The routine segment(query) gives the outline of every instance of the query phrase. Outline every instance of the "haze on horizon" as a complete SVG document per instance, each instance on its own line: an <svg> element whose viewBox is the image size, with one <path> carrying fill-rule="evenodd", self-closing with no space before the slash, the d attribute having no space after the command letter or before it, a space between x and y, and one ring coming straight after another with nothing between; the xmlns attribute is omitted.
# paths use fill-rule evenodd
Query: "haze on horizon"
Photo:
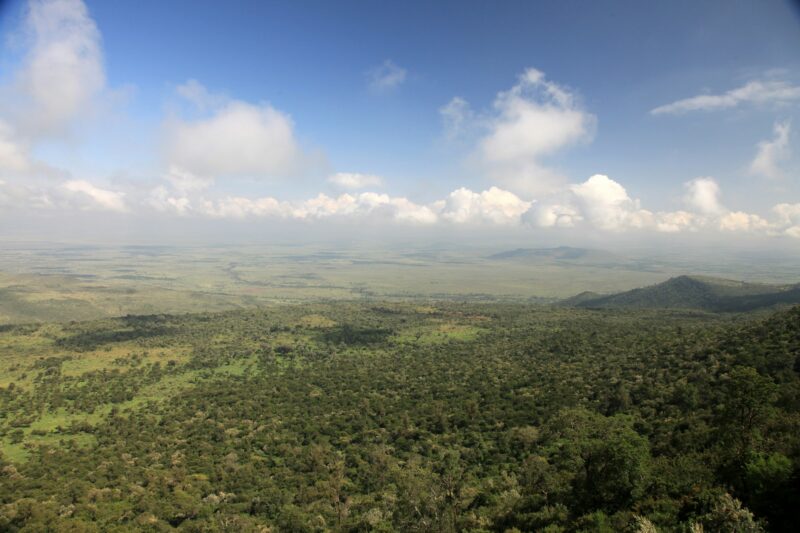
<svg viewBox="0 0 800 533"><path fill-rule="evenodd" d="M0 3L0 220L3 241L219 243L264 239L325 242L364 241L596 245L605 247L698 246L783 250L800 249L800 164L796 127L800 109L800 9L790 1L636 3L508 2L496 7L481 2L391 5L370 3L154 2L127 4L74 0L35 0Z"/></svg>

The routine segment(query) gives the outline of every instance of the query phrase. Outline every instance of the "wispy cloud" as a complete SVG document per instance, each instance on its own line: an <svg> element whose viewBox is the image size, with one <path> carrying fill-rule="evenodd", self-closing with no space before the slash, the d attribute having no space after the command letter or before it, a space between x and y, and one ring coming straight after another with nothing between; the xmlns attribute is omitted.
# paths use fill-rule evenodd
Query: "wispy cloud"
<svg viewBox="0 0 800 533"><path fill-rule="evenodd" d="M787 120L786 122L776 122L773 127L774 137L770 140L766 140L758 143L757 148L757 153L750 166L750 172L754 175L764 177L771 179L779 179L784 176L779 164L789 157L789 139L791 128L790 124Z"/></svg>
<svg viewBox="0 0 800 533"><path fill-rule="evenodd" d="M451 99L448 103L440 108L439 112L443 122L446 137L451 140L460 136L468 126L472 120L474 114L468 102L463 98L456 96Z"/></svg>
<svg viewBox="0 0 800 533"><path fill-rule="evenodd" d="M332 175L327 178L328 182L334 185L338 188L348 190L357 190L369 187L378 187L382 186L383 180L380 176L367 174L355 173L347 173L341 172Z"/></svg>
<svg viewBox="0 0 800 533"><path fill-rule="evenodd" d="M395 88L402 84L406 79L407 74L407 70L394 63L393 61L387 59L380 65L373 68L368 71L368 82L370 87L374 90L390 90Z"/></svg>
<svg viewBox="0 0 800 533"><path fill-rule="evenodd" d="M708 111L733 108L743 104L748 104L786 103L800 100L800 86L784 81L776 80L753 80L742 86L720 94L703 94L683 99L651 109L650 113L654 115L679 114L695 111Z"/></svg>
<svg viewBox="0 0 800 533"><path fill-rule="evenodd" d="M175 88L175 92L181 97L195 106L199 109L203 110L220 107L224 105L228 99L224 96L220 94L210 92L205 86L195 79L189 79L184 83L179 85Z"/></svg>
<svg viewBox="0 0 800 533"><path fill-rule="evenodd" d="M63 189L68 192L79 196L90 201L86 205L87 208L95 208L105 210L124 212L127 211L123 193L100 188L85 180L69 180L62 185Z"/></svg>

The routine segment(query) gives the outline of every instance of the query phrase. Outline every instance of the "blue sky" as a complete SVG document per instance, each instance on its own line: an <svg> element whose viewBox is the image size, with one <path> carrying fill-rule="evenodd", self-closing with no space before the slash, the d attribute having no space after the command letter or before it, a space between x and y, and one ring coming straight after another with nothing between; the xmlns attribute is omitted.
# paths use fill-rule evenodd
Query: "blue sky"
<svg viewBox="0 0 800 533"><path fill-rule="evenodd" d="M228 2L39 0L32 2L3 2L0 24L3 40L0 118L0 216L45 214L48 221L92 212L96 217L196 217L272 224L302 220L367 219L388 225L421 224L452 229L477 225L524 232L589 230L603 232L707 233L731 240L739 231L780 238L800 236L800 161L796 131L800 113L800 8L790 1L648 2Z"/></svg>

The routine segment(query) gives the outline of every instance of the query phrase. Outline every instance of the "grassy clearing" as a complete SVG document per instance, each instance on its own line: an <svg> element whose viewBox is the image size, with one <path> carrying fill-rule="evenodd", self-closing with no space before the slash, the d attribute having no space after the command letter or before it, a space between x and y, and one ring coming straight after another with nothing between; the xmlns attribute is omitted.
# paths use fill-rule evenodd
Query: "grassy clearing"
<svg viewBox="0 0 800 533"><path fill-rule="evenodd" d="M65 447L68 443L86 448L93 447L96 443L96 439L93 435L86 433L64 435L52 434L40 436L28 436L23 442L12 444L6 439L0 442L0 450L5 458L16 463L23 463L27 461L30 456L32 449L41 446Z"/></svg>
<svg viewBox="0 0 800 533"><path fill-rule="evenodd" d="M467 342L475 340L481 333L485 329L471 325L451 323L444 323L440 324L426 325L407 329L393 336L392 340L396 343L431 344L440 344L453 341L462 342Z"/></svg>
<svg viewBox="0 0 800 533"><path fill-rule="evenodd" d="M80 356L66 361L62 365L62 374L66 376L79 376L87 372L116 369L124 372L127 367L123 364L134 359L140 364L148 364L158 362L164 364L173 361L177 363L184 363L190 359L190 347L175 347L152 349L143 349L131 343L108 345L99 350L81 353Z"/></svg>

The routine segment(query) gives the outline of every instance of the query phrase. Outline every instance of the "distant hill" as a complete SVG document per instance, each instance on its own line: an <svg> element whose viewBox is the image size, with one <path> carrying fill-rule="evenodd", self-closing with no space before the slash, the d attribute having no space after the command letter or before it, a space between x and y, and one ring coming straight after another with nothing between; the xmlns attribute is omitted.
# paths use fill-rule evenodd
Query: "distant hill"
<svg viewBox="0 0 800 533"><path fill-rule="evenodd" d="M578 260L601 261L610 261L616 259L615 255L605 251L590 249L561 246L552 248L520 248L494 254L488 257L488 259L497 260L559 260L574 261Z"/></svg>
<svg viewBox="0 0 800 533"><path fill-rule="evenodd" d="M572 307L578 307L585 302L590 302L604 297L605 296L595 292L589 291L585 291L574 296L561 300L560 304Z"/></svg>
<svg viewBox="0 0 800 533"><path fill-rule="evenodd" d="M720 312L730 312L747 311L783 304L800 304L800 284L792 285L775 285L752 283L709 277L685 275L672 278L660 284L609 295L597 295L585 292L561 301L562 305L573 307L594 308L609 308L656 309L660 308L693 309Z"/></svg>

